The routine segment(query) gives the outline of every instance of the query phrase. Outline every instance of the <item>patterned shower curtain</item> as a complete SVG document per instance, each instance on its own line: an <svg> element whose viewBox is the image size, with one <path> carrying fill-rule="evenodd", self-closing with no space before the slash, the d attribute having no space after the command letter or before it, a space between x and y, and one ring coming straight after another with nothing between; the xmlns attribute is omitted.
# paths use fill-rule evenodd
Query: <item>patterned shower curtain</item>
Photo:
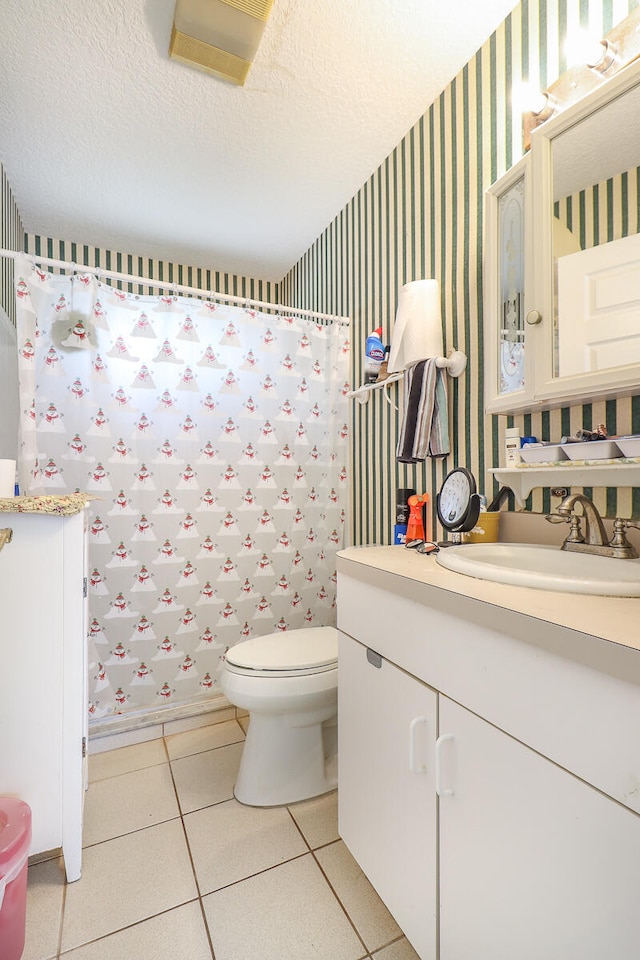
<svg viewBox="0 0 640 960"><path fill-rule="evenodd" d="M341 324L318 325L293 316L274 316L194 298L138 296L101 283L92 275L63 276L41 271L26 260L16 264L21 415L20 480L23 494L62 494L83 491L96 497L89 506L89 706L91 718L211 697L227 649L241 640L277 631L335 622L335 554L343 542L347 496L348 332Z"/></svg>

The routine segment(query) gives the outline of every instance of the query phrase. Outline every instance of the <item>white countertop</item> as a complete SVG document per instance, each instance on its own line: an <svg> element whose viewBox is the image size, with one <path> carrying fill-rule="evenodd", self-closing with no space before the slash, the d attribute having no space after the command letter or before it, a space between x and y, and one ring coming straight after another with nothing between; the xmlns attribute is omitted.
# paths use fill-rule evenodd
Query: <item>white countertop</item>
<svg viewBox="0 0 640 960"><path fill-rule="evenodd" d="M505 585L475 578L449 571L437 564L434 554L424 556L400 546L363 546L346 548L338 553L338 572L351 573L353 564L384 572L418 584L422 584L521 614L636 650L640 650L640 599L592 596ZM415 598L419 600L419 592L414 590Z"/></svg>

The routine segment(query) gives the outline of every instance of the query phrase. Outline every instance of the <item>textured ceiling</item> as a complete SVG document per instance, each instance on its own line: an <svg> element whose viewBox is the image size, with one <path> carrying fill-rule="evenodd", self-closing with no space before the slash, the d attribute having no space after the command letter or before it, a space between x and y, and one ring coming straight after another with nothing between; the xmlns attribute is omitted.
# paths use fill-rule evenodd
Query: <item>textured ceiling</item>
<svg viewBox="0 0 640 960"><path fill-rule="evenodd" d="M277 0L245 87L237 87L170 60L167 54L175 0L0 0L0 156L28 232L259 278L279 280L302 255L509 12L514 0Z"/></svg>

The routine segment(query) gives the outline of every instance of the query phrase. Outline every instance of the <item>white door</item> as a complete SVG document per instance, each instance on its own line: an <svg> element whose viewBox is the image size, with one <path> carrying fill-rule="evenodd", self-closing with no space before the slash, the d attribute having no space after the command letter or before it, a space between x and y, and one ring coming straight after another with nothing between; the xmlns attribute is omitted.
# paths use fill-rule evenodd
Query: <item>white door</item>
<svg viewBox="0 0 640 960"><path fill-rule="evenodd" d="M559 376L563 377L602 370L640 362L640 233L562 257L557 259L559 336Z"/></svg>
<svg viewBox="0 0 640 960"><path fill-rule="evenodd" d="M437 697L434 691L375 654L367 655L367 648L341 633L339 640L339 833L422 960L436 960L436 802L433 760Z"/></svg>
<svg viewBox="0 0 640 960"><path fill-rule="evenodd" d="M640 818L460 706L440 695L440 733L453 739L440 741L440 846L441 960L638 960L640 939L640 913L637 905L640 886Z"/></svg>

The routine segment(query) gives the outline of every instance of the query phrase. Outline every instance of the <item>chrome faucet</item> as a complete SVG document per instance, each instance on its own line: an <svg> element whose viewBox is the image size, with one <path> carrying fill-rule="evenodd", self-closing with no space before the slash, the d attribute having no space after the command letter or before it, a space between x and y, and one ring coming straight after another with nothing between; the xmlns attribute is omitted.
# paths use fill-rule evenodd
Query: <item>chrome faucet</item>
<svg viewBox="0 0 640 960"><path fill-rule="evenodd" d="M593 501L583 494L571 494L563 499L556 512L545 517L551 523L570 522L570 531L561 548L563 550L586 553L623 559L638 558L638 552L626 537L625 531L627 527L640 527L640 525L621 518L616 518L613 527L613 535L610 542L600 515ZM578 502L582 505L583 515L574 514L574 508ZM581 523L583 518L586 525L586 536L582 534Z"/></svg>

